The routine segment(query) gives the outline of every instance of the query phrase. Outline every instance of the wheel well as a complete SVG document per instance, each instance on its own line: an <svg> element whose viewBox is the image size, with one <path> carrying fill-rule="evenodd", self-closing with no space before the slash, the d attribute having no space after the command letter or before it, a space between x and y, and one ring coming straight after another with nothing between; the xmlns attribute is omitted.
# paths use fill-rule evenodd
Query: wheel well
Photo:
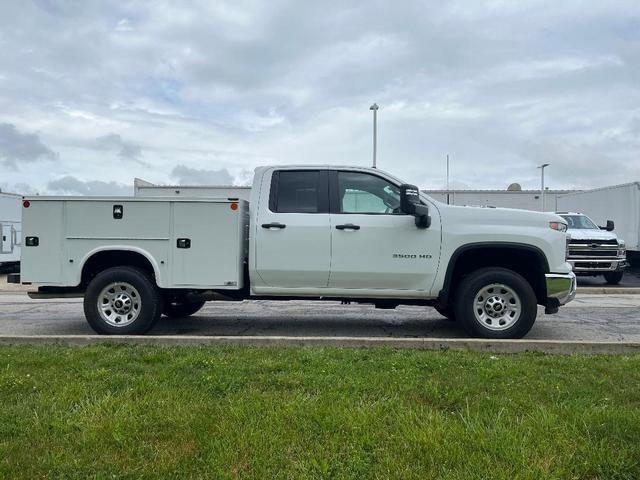
<svg viewBox="0 0 640 480"><path fill-rule="evenodd" d="M137 252L127 251L102 251L96 253L89 258L85 263L82 270L81 281L81 285L85 286L100 272L108 268L119 266L129 266L138 268L147 274L149 278L155 281L155 274L154 269L150 261L143 255Z"/></svg>
<svg viewBox="0 0 640 480"><path fill-rule="evenodd" d="M512 270L524 277L532 287L534 291L539 304L544 304L546 300L546 284L544 275L548 270L548 265L543 253L534 247L515 246L480 246L463 249L454 253L446 274L444 287L440 294L439 303L447 305L455 292L456 287L464 276L478 269L488 267L500 267Z"/></svg>

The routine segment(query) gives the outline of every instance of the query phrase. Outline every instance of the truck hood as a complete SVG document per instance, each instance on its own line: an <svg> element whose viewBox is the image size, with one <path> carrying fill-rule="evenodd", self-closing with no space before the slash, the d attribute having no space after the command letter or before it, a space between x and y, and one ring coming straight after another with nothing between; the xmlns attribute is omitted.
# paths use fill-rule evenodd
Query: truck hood
<svg viewBox="0 0 640 480"><path fill-rule="evenodd" d="M568 232L573 240L608 240L617 239L617 235L615 233L604 230L588 229L569 229Z"/></svg>
<svg viewBox="0 0 640 480"><path fill-rule="evenodd" d="M449 217L453 220L458 221L463 221L466 225L477 224L509 225L530 226L548 226L548 222L557 222L566 223L561 217L551 212L540 212L518 209L485 207L465 206L456 206L443 204L438 202L438 209L443 213L445 218Z"/></svg>

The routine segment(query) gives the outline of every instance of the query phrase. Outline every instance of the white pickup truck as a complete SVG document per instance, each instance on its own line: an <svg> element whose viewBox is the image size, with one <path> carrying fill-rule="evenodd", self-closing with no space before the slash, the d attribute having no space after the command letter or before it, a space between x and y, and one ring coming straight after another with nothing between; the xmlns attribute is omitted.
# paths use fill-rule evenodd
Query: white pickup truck
<svg viewBox="0 0 640 480"><path fill-rule="evenodd" d="M235 198L23 197L23 244L21 277L12 281L39 285L32 298L84 295L84 314L93 329L102 334L139 334L147 332L162 315L182 317L195 313L207 300L288 299L339 300L374 304L377 308L393 308L401 304L433 306L443 315L460 323L470 335L491 338L520 338L533 326L539 304L550 314L575 297L576 281L566 257L566 222L554 214L505 209L450 206L438 202L419 192L417 188L377 169L323 166L274 166L256 168L250 202Z"/></svg>
<svg viewBox="0 0 640 480"><path fill-rule="evenodd" d="M568 233L570 237L567 260L572 265L572 269L577 276L596 276L603 275L608 284L618 284L622 279L627 264L625 242L613 232L615 226L613 220L607 220L606 226L597 226L595 222L586 215L575 212L557 212L568 224Z"/></svg>

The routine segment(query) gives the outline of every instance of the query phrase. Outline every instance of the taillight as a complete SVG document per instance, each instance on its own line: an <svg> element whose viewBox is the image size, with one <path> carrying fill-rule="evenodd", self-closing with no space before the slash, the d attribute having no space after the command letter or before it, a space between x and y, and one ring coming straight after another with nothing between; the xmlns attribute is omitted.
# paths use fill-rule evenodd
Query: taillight
<svg viewBox="0 0 640 480"><path fill-rule="evenodd" d="M23 203L23 207L25 208L29 208L30 206L30 201L28 200L24 200Z"/></svg>

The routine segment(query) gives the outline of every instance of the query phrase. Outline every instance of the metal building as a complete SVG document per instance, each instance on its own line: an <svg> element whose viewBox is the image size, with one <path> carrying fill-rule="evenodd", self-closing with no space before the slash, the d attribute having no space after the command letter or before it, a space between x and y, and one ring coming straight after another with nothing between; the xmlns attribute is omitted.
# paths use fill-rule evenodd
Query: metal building
<svg viewBox="0 0 640 480"><path fill-rule="evenodd" d="M169 196L200 197L229 198L236 198L250 201L251 186L226 186L222 185L218 186L214 185L206 186L200 185L196 186L192 185L157 185L135 177L134 182L134 196L139 197Z"/></svg>
<svg viewBox="0 0 640 480"><path fill-rule="evenodd" d="M441 202L456 205L486 206L512 208L538 211L542 211L542 202L540 190L521 190L517 184L513 184L511 189L501 190L422 190L427 194L433 198ZM558 211L558 196L569 193L575 192L580 190L549 190L545 190L544 207L544 211Z"/></svg>

